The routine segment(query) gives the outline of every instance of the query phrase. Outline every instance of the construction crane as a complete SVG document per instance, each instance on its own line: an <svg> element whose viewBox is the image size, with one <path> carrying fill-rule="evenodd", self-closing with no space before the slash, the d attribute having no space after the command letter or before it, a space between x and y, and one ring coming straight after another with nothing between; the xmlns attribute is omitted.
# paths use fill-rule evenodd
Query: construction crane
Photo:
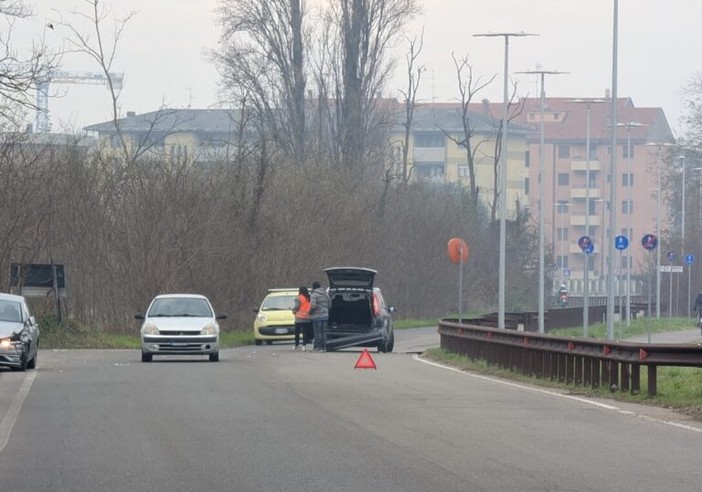
<svg viewBox="0 0 702 492"><path fill-rule="evenodd" d="M36 112L35 131L38 133L49 133L49 124L48 105L50 84L54 83L71 84L82 84L107 85L110 79L115 90L121 90L124 77L122 73L109 73L109 79L103 72L77 72L57 71L49 74L49 76L36 82Z"/></svg>

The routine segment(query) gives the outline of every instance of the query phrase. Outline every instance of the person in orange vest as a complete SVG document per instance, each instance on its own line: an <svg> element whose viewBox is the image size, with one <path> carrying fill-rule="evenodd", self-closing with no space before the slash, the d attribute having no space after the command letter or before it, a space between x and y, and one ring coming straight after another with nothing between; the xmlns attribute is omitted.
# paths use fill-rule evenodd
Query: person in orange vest
<svg viewBox="0 0 702 492"><path fill-rule="evenodd" d="M306 344L311 340L312 324L309 313L310 309L310 294L308 288L302 285L299 289L299 293L295 299L295 303L292 311L295 316L295 338L293 350L306 350ZM300 335L302 332L302 344L300 347Z"/></svg>

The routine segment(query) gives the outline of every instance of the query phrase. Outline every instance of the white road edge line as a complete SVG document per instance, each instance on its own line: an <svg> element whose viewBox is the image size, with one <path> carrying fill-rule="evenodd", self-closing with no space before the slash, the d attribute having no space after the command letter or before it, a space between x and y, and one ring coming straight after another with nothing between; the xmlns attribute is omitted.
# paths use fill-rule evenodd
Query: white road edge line
<svg viewBox="0 0 702 492"><path fill-rule="evenodd" d="M13 400L7 413L0 424L0 452L1 454L8 442L15 423L22 405L29 392L32 384L37 375L37 371L28 372L17 394Z"/></svg>
<svg viewBox="0 0 702 492"><path fill-rule="evenodd" d="M574 396L525 385L478 374L462 370L424 359L415 354L413 358L418 361L426 364L448 370L466 375L473 378L487 381L534 392L576 401L594 406L602 409L615 411L620 414L632 416L693 432L702 433L702 428L671 421L660 419L638 414L635 412L623 410L618 407L598 402L587 398Z"/></svg>

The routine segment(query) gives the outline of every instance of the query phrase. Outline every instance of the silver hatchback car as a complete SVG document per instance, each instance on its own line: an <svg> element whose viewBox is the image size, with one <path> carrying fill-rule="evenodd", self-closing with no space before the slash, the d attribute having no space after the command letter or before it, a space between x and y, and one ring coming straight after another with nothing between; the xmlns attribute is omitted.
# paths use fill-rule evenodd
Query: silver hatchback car
<svg viewBox="0 0 702 492"><path fill-rule="evenodd" d="M7 366L13 369L22 371L36 368L38 355L39 339L39 326L30 312L24 297L12 294L0 293L0 366Z"/></svg>
<svg viewBox="0 0 702 492"><path fill-rule="evenodd" d="M154 355L208 355L210 361L215 362L219 360L219 338L220 330L217 320L226 318L226 315L215 313L209 301L205 296L194 294L168 294L156 296L151 302L146 314L137 314L135 318L143 321L141 333L142 362L151 362Z"/></svg>

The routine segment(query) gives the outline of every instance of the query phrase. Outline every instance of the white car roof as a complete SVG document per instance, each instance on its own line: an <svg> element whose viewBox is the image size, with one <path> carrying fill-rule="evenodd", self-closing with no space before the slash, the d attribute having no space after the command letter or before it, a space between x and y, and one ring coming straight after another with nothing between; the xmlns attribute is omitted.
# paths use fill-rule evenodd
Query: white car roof
<svg viewBox="0 0 702 492"><path fill-rule="evenodd" d="M0 293L0 300L3 300L17 302L22 302L25 300L23 296L6 293Z"/></svg>

